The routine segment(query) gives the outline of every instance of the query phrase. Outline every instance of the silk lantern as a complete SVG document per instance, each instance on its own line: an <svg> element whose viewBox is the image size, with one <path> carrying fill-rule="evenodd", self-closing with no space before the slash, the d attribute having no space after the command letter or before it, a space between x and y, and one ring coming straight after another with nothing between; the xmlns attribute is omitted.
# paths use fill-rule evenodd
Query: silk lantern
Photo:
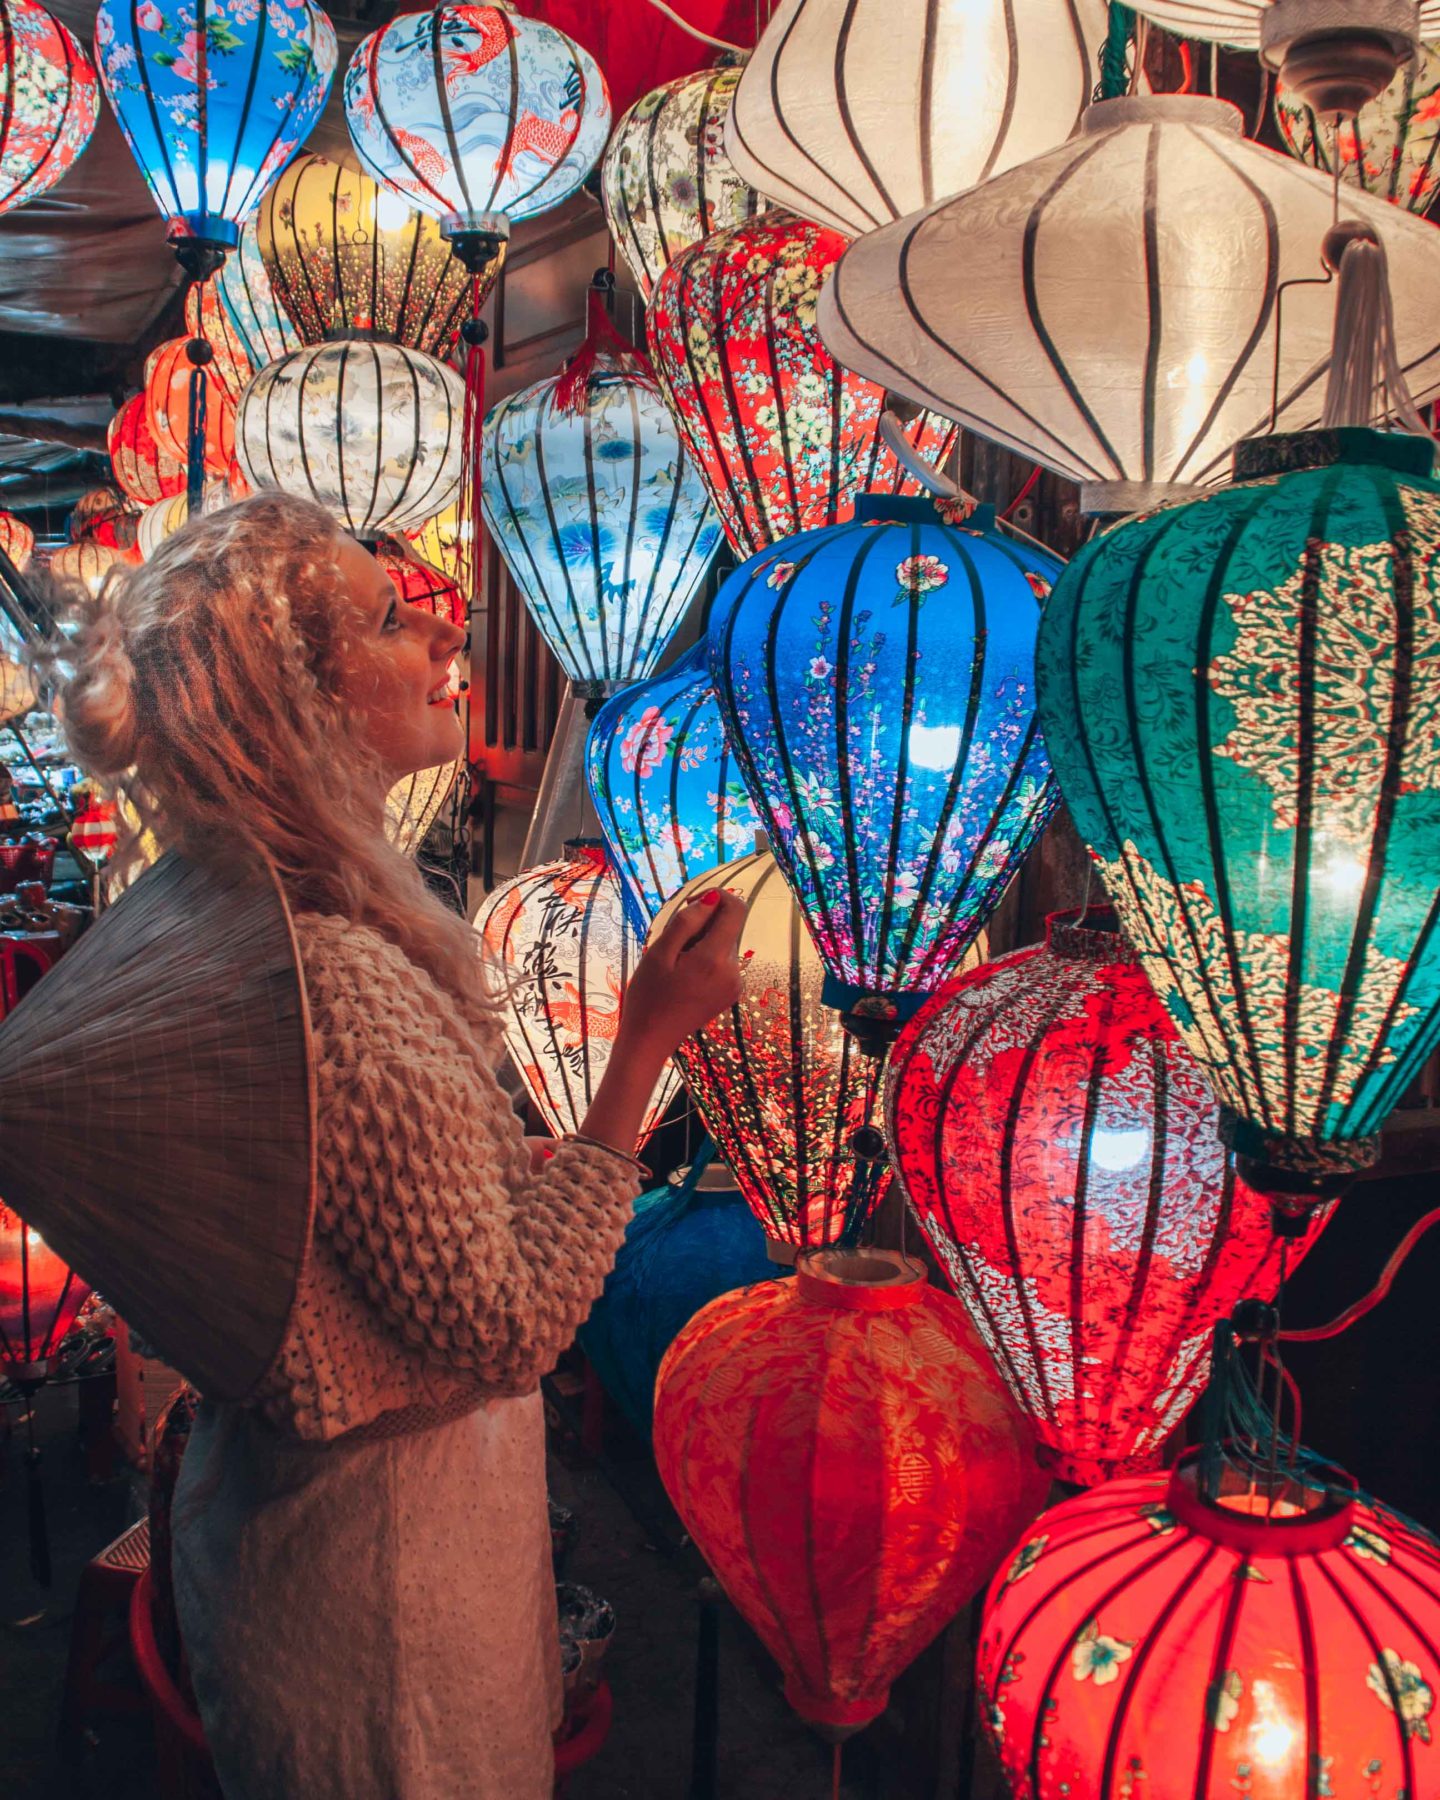
<svg viewBox="0 0 1440 1800"><path fill-rule="evenodd" d="M403 855L412 856L416 854L441 814L464 770L464 756L452 762L435 766L407 775L388 792L386 804L386 836Z"/></svg>
<svg viewBox="0 0 1440 1800"><path fill-rule="evenodd" d="M475 916L474 924L493 983L504 994L503 1031L513 1064L546 1124L557 1137L579 1130L609 1060L618 1029L623 992L640 954L640 943L625 918L619 887L600 844L578 839L566 846L566 859L529 869L491 891ZM642 1139L657 1127L679 1085L679 1075L668 1063L646 1110Z"/></svg>
<svg viewBox="0 0 1440 1800"><path fill-rule="evenodd" d="M95 71L71 31L35 0L0 0L0 215L8 213L51 188L71 168L91 138L99 113L99 93Z"/></svg>
<svg viewBox="0 0 1440 1800"><path fill-rule="evenodd" d="M56 579L79 583L93 596L98 594L111 570L117 567L125 567L131 558L117 548L88 540L62 546L49 553L47 564L50 575Z"/></svg>
<svg viewBox="0 0 1440 1800"><path fill-rule="evenodd" d="M1218 99L1172 96L1107 100L1090 107L1071 141L996 180L869 235L847 253L820 301L820 333L838 359L1080 484L1084 511L1125 513L1223 480L1235 441L1271 427L1272 405L1283 429L1305 429L1321 420L1335 309L1334 291L1315 278L1334 207L1330 181L1241 137L1240 113ZM1440 333L1431 299L1440 280L1440 238L1423 223L1363 193L1345 193L1343 211L1373 226L1389 257L1398 355L1417 401L1440 392ZM954 275L958 266L985 270L983 305ZM1285 290L1277 363L1277 309Z"/></svg>
<svg viewBox="0 0 1440 1800"><path fill-rule="evenodd" d="M1155 1467L1163 1445L1206 1384L1213 1326L1247 1296L1273 1298L1282 1278L1282 1243L1273 1234L1268 1201L1236 1180L1219 1137L1217 1102L1105 909L1050 918L1045 941L962 975L933 998L899 1038L889 1059L885 1100L887 1135L899 1180L942 1268L1035 1427L1044 1460L1061 1480L1091 1484L1124 1470ZM1290 1271L1313 1237L1290 1247Z"/></svg>
<svg viewBox="0 0 1440 1800"><path fill-rule="evenodd" d="M617 123L602 164L601 193L609 229L646 300L662 272L680 251L718 230L740 226L763 209L759 194L733 169L723 146L724 129L740 74L737 68L704 69L667 83L638 100Z"/></svg>
<svg viewBox="0 0 1440 1800"><path fill-rule="evenodd" d="M1385 90L1361 108L1352 119L1337 121L1333 115L1323 116L1281 82L1277 86L1274 115L1287 148L1304 163L1332 175L1338 161L1340 180L1419 214L1425 214L1440 182L1440 51L1420 45L1414 60L1406 63Z"/></svg>
<svg viewBox="0 0 1440 1800"><path fill-rule="evenodd" d="M725 129L726 148L740 176L771 199L801 215L853 237L974 185L1049 149L1073 128L1091 95L1098 54L1107 30L1104 0L1029 0L1020 8L1001 0L939 0L936 5L897 7L885 0L781 0L743 71Z"/></svg>
<svg viewBox="0 0 1440 1800"><path fill-rule="evenodd" d="M1404 4L1397 8L1370 0L1368 4L1355 5L1327 15L1309 7L1276 7L1276 0L1144 0L1135 10L1177 36L1256 50L1263 46L1267 15L1276 10L1292 19L1304 19L1307 9L1316 28L1332 30L1368 21L1382 25L1388 24L1408 33L1417 23L1415 7ZM1440 34L1440 0L1422 0L1418 10L1418 27L1425 37Z"/></svg>
<svg viewBox="0 0 1440 1800"><path fill-rule="evenodd" d="M603 1290L576 1338L606 1391L642 1436L651 1431L656 1376L664 1354L679 1331L703 1306L720 1295L777 1275L766 1252L764 1235L722 1163L698 1163L676 1171L667 1184L640 1196Z"/></svg>
<svg viewBox="0 0 1440 1800"><path fill-rule="evenodd" d="M420 523L446 508L460 486L464 390L460 377L447 365L422 352L380 342L340 341L297 350L261 370L242 395L236 427L236 452L243 473L254 488L275 487L317 500L354 536L365 541Z"/></svg>
<svg viewBox="0 0 1440 1800"><path fill-rule="evenodd" d="M140 559L148 562L163 541L186 525L192 513L187 493L183 493L146 508L139 520L137 540ZM222 481L214 481L206 485L199 511L205 515L233 504L233 497L227 484Z"/></svg>
<svg viewBox="0 0 1440 1800"><path fill-rule="evenodd" d="M68 520L68 534L72 542L91 540L112 548L132 550L136 539L136 515L131 505L118 489L105 485L86 490L76 501Z"/></svg>
<svg viewBox="0 0 1440 1800"><path fill-rule="evenodd" d="M140 392L127 400L113 417L107 431L107 446L115 482L131 500L146 505L182 492L186 486L186 466L183 458L178 459L160 445L151 428L146 394Z"/></svg>
<svg viewBox="0 0 1440 1800"><path fill-rule="evenodd" d="M1429 440L1345 429L1257 443L1236 459L1239 483L1191 504L1122 525L1089 544L1055 589L1041 629L1038 672L1045 736L1070 807L1143 968L1221 1102L1243 1175L1293 1209L1339 1187L1377 1154L1376 1134L1440 1037L1440 969L1434 848L1440 825L1440 770L1434 725L1440 702L1440 495Z"/></svg>
<svg viewBox="0 0 1440 1800"><path fill-rule="evenodd" d="M639 680L650 673L683 617L721 537L702 482L689 461L652 374L609 328L598 295L592 291L590 335L574 365L497 403L484 422L482 509L487 525L541 633L571 681L588 685Z"/></svg>
<svg viewBox="0 0 1440 1800"><path fill-rule="evenodd" d="M236 402L215 359L198 366L189 357L190 338L174 338L163 343L150 353L145 363L144 376L148 422L156 443L170 456L185 466L189 452L192 377L198 374L204 388L205 412L201 437L205 472L211 476L224 476L236 458Z"/></svg>
<svg viewBox="0 0 1440 1800"><path fill-rule="evenodd" d="M336 36L327 14L308 0L255 4L242 0L200 0L190 12L143 0L139 4L102 0L94 29L100 76L123 133L178 248L190 241L217 254L193 264L193 273L213 271L238 241L240 222L251 212L264 189L303 144L324 108L337 60Z"/></svg>
<svg viewBox="0 0 1440 1800"><path fill-rule="evenodd" d="M468 518L462 522L458 504L453 502L445 510L419 525L407 527L404 535L412 553L463 588L469 577L470 559L473 555L474 521Z"/></svg>
<svg viewBox="0 0 1440 1800"><path fill-rule="evenodd" d="M300 346L301 340L284 309L277 303L257 241L253 215L242 227L237 251L227 259L214 281L222 305L242 345L252 369L257 370Z"/></svg>
<svg viewBox="0 0 1440 1800"><path fill-rule="evenodd" d="M414 210L404 198L348 165L306 152L295 159L265 193L256 216L257 243L275 296L305 344L351 333L366 333L438 356L447 355L462 321L493 289L504 258L498 253L481 275L479 296L472 296L472 282L429 214Z"/></svg>
<svg viewBox="0 0 1440 1800"><path fill-rule="evenodd" d="M26 1382L44 1381L52 1360L91 1289L0 1200L0 1377Z"/></svg>
<svg viewBox="0 0 1440 1800"><path fill-rule="evenodd" d="M772 211L743 226L715 233L676 256L655 286L647 316L649 350L676 423L708 486L731 544L740 556L749 556L784 537L851 517L858 491L915 493L920 485L897 461L878 436L885 391L831 359L815 328L817 297L846 246L841 235ZM953 426L922 413L904 433L915 452L942 461L955 439Z"/></svg>
<svg viewBox="0 0 1440 1800"><path fill-rule="evenodd" d="M395 539L381 539L374 548L375 559L393 581L401 599L406 603L421 606L456 625L467 625L468 609L464 594L457 583L445 572L429 564Z"/></svg>
<svg viewBox="0 0 1440 1800"><path fill-rule="evenodd" d="M29 564L34 549L35 537L31 527L12 513L0 511L0 547L18 573L23 573Z"/></svg>
<svg viewBox="0 0 1440 1800"><path fill-rule="evenodd" d="M708 648L702 640L664 671L622 690L605 703L591 725L586 748L587 783L606 844L614 861L631 921L643 935L664 903L695 875L752 853L759 821L729 747L708 669Z"/></svg>
<svg viewBox="0 0 1440 1800"><path fill-rule="evenodd" d="M233 409L254 371L241 334L232 321L219 293L219 282L215 280L191 285L185 300L185 324L192 337L201 339L210 346L212 354L209 366Z"/></svg>
<svg viewBox="0 0 1440 1800"><path fill-rule="evenodd" d="M347 70L344 89L349 136L372 177L440 219L446 238L475 241L474 262L494 254L495 240L507 238L511 222L556 208L578 188L599 158L609 134L612 114L604 79L592 56L568 35L502 5L450 5L400 16L361 42Z"/></svg>
<svg viewBox="0 0 1440 1800"><path fill-rule="evenodd" d="M1049 554L1001 535L989 507L960 522L950 502L862 494L853 521L790 540L742 565L721 590L727 613L710 638L711 670L730 742L783 872L804 913L829 978L827 1000L849 1013L857 1003L901 1015L953 971L1046 823L1056 797L1034 707L1034 647L1042 600L1062 565Z"/></svg>
<svg viewBox="0 0 1440 1800"><path fill-rule="evenodd" d="M78 849L91 865L101 866L109 860L119 841L115 806L101 800L93 792L86 791L72 820L69 836L72 849Z"/></svg>
<svg viewBox="0 0 1440 1800"><path fill-rule="evenodd" d="M825 973L803 918L770 853L761 851L702 873L680 888L659 912L651 932L662 932L679 909L715 888L737 893L747 906L738 949L742 958L740 999L679 1045L675 1057L702 1118L771 1244L795 1249L854 1240L889 1188L889 1166L859 1160L852 1145L856 1133L871 1122L880 1068L842 1027L839 1015L822 1001Z"/></svg>
<svg viewBox="0 0 1440 1800"><path fill-rule="evenodd" d="M786 1697L802 1717L841 1733L859 1728L883 1711L890 1684L980 1586L1020 1522L1031 1519L1046 1490L1027 1433L957 1301L927 1286L920 1266L893 1252L817 1250L801 1257L794 1280L761 1284L713 1301L682 1330L662 1363L656 1391L654 1442L658 1471L688 1531L726 1591L784 1671Z"/></svg>
<svg viewBox="0 0 1440 1800"><path fill-rule="evenodd" d="M1093 1800L1122 1793L1153 1800L1288 1800L1350 1793L1434 1800L1433 1711L1440 1674L1440 1546L1388 1511L1335 1491L1289 1483L1274 1497L1227 1480L1215 1501L1203 1497L1193 1468L1116 1480L1046 1511L1018 1546L987 1595L978 1656L978 1683L989 1734L1014 1792L1035 1800Z"/></svg>

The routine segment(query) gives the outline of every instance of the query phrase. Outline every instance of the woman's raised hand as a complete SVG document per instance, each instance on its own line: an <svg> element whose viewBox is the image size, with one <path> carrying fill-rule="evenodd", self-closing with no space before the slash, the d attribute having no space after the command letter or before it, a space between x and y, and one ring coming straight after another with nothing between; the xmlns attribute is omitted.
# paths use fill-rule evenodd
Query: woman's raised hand
<svg viewBox="0 0 1440 1800"><path fill-rule="evenodd" d="M738 999L741 989L738 943L746 914L745 904L734 894L719 888L708 890L679 910L661 933L650 941L624 993L620 1035L632 1045L643 1044L668 1056L680 1042Z"/></svg>

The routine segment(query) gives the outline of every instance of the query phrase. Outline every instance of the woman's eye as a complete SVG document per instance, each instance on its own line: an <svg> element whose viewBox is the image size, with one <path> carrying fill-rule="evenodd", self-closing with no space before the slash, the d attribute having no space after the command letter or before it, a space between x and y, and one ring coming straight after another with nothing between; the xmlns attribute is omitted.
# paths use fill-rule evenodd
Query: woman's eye
<svg viewBox="0 0 1440 1800"><path fill-rule="evenodd" d="M382 631L389 632L397 629L399 624L398 607L397 602L392 600L382 624Z"/></svg>

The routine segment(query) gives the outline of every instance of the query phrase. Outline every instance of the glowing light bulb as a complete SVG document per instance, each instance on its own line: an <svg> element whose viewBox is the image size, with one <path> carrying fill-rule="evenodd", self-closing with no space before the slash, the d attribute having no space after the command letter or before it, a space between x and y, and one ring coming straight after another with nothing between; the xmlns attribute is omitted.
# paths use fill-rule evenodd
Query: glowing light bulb
<svg viewBox="0 0 1440 1800"><path fill-rule="evenodd" d="M908 738L908 753L911 764L933 771L947 773L953 769L960 755L961 743L961 730L959 726L929 726L918 722L911 725Z"/></svg>
<svg viewBox="0 0 1440 1800"><path fill-rule="evenodd" d="M1098 1126L1092 1131L1090 1147L1090 1162L1108 1171L1118 1173L1134 1168L1148 1153L1150 1142L1150 1132L1146 1127L1118 1128Z"/></svg>

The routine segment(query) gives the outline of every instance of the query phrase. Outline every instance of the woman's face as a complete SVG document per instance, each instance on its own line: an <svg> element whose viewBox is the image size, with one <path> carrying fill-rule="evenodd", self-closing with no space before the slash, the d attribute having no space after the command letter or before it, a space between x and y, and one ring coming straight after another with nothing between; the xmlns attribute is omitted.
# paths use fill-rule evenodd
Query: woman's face
<svg viewBox="0 0 1440 1800"><path fill-rule="evenodd" d="M341 698L350 706L361 734L392 780L455 759L464 750L463 729L453 703L456 692L454 660L466 637L462 629L426 609L403 602L391 580L362 545L343 535L338 541L336 563L342 585L336 600L349 614L342 624L347 650L340 682Z"/></svg>

